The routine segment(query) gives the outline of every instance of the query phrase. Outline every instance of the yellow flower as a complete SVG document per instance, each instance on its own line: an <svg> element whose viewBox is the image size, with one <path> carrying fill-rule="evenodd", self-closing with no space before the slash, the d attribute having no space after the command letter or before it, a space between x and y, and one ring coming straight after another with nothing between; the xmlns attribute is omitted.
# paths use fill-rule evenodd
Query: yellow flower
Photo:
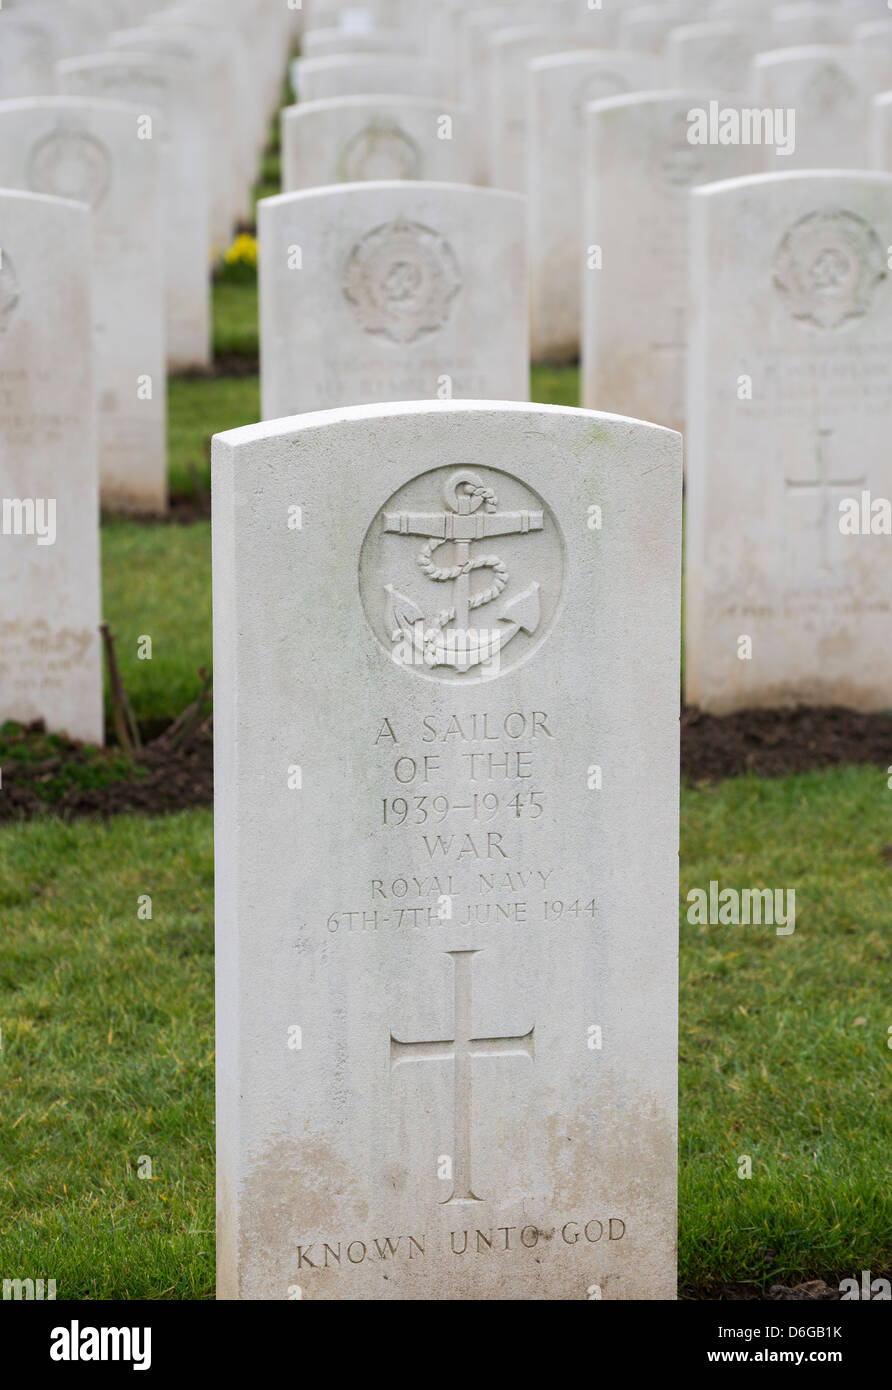
<svg viewBox="0 0 892 1390"><path fill-rule="evenodd" d="M226 252L224 259L227 265L233 266L238 265L246 265L256 269L257 263L257 239L247 234L240 234Z"/></svg>

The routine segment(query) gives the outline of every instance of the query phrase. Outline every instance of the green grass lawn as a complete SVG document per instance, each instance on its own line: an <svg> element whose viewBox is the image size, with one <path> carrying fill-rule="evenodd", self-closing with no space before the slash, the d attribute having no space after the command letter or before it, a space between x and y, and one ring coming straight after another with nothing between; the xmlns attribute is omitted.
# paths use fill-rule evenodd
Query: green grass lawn
<svg viewBox="0 0 892 1390"><path fill-rule="evenodd" d="M116 654L124 685L143 733L152 736L172 721L200 692L199 668L211 666L211 534L209 521L186 526L142 526L132 522L116 520L102 527L104 617L116 639ZM140 638L152 638L152 659L139 659Z"/></svg>
<svg viewBox="0 0 892 1390"><path fill-rule="evenodd" d="M149 821L121 817L105 826L47 821L4 830L0 838L2 1048L0 1052L0 1270L4 1277L56 1278L58 1298L199 1298L212 1296L214 1261L213 1151L212 842L210 814L196 813ZM152 920L138 919L139 898L150 892Z"/></svg>
<svg viewBox="0 0 892 1390"><path fill-rule="evenodd" d="M219 280L214 284L214 351L217 356L234 355L257 358L259 351L258 306L257 283L242 283Z"/></svg>
<svg viewBox="0 0 892 1390"><path fill-rule="evenodd" d="M890 837L890 804L884 769L845 768L772 781L738 777L711 788L685 789L682 797L681 876L680 1203L681 1281L691 1285L749 1280L792 1283L808 1277L892 1266L892 1198L889 1191L892 1114L889 1104L892 965L892 867L880 852ZM687 890L708 886L711 879L735 888L787 886L796 889L796 928L789 937L764 927L688 925ZM746 1154L752 1159L752 1179L738 1178L738 1161Z"/></svg>
<svg viewBox="0 0 892 1390"><path fill-rule="evenodd" d="M892 1267L889 1007L892 984L892 869L880 852L892 835L884 774L859 767L771 781L749 778L683 790L681 852L680 1284L684 1292L750 1280L757 1286ZM213 849L210 811L153 819L122 817L108 824L40 822L0 829L0 1277L56 1278L58 1298L211 1298L213 1294ZM177 716L199 691L198 668L211 664L210 527L107 521L102 530L104 602L126 688L144 731L154 732ZM206 491L211 433L259 418L258 380L248 377L173 380L170 395L170 481L175 492ZM797 892L797 928L789 938L763 928L690 926L685 917L687 891L714 879L726 887L791 886ZM221 283L214 289L217 351L256 354L256 285ZM572 406L579 402L576 370L536 369L532 398ZM152 660L138 660L138 638L152 637ZM152 920L138 918L139 898L152 894ZM737 1176L742 1156L752 1158L752 1178Z"/></svg>
<svg viewBox="0 0 892 1390"><path fill-rule="evenodd" d="M210 445L214 433L257 422L260 417L260 395L259 378L253 375L245 377L174 379L170 382L168 428L168 471L170 492L194 495L196 490L195 475L197 470L200 488L207 492L210 486Z"/></svg>
<svg viewBox="0 0 892 1390"><path fill-rule="evenodd" d="M888 1154L892 1148L886 1003L892 989L890 875L880 851L889 834L885 781L880 771L846 769L770 782L747 778L682 793L681 964L680 1280L683 1292L748 1280L758 1285L888 1268L892 1260ZM210 1298L213 1294L213 1102L212 817L203 811L156 819L120 818L106 825L33 823L0 832L2 1043L0 1071L0 1272L56 1279L58 1298ZM688 926L686 891L713 878L727 885L786 884L797 888L797 927L789 938L762 928ZM137 918L139 897L152 896L152 921ZM752 1157L752 1179L737 1177L741 1155ZM142 1156L152 1159L152 1180L138 1177Z"/></svg>

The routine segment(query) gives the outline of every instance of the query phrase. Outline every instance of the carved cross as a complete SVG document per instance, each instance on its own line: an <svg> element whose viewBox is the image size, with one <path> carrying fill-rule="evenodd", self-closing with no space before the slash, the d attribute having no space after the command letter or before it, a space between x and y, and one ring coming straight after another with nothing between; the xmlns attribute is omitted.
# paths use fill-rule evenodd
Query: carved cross
<svg viewBox="0 0 892 1390"><path fill-rule="evenodd" d="M827 524L834 516L830 504L832 490L848 492L852 489L866 486L866 479L862 476L849 479L831 479L826 443L834 435L831 429L819 429L816 447L816 464L817 478L810 480L785 479L787 495L812 495L817 493L820 497L820 513L819 520L820 540L819 563L822 570L829 570L828 528Z"/></svg>
<svg viewBox="0 0 892 1390"><path fill-rule="evenodd" d="M390 1069L414 1061L452 1061L454 1065L454 1101L453 1190L446 1203L471 1203L483 1200L473 1194L471 1172L472 1060L481 1057L528 1057L533 1061L533 1027L523 1036L488 1038L473 1038L472 1011L472 959L479 950L447 951L454 961L454 1037L447 1040L403 1042L390 1035Z"/></svg>

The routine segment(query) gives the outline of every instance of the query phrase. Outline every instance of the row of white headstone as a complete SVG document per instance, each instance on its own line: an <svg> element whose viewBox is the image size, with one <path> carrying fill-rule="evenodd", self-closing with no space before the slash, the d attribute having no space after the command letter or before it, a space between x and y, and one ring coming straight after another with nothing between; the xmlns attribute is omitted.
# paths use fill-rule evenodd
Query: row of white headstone
<svg viewBox="0 0 892 1390"><path fill-rule="evenodd" d="M523 201L517 193L416 182L308 190L267 201L260 214L264 413L311 412L218 436L213 447L218 1034L218 1282L223 1298L661 1298L674 1296L678 730L682 439L655 423L523 403L528 365ZM889 623L888 538L836 534L832 505L841 492L892 488L883 441L892 416L889 355L892 177L878 173L763 175L688 190L713 168L678 166L676 131L637 122L624 152L654 151L625 186L636 199L649 169L692 209L668 242L667 275L691 265L688 688L710 708L739 702L742 632L774 673L775 689L752 682L745 700L832 697L871 709L890 686L878 639ZM0 194L3 486L26 526L4 546L2 703L92 738L99 709L97 505L90 364L91 214L83 204L17 190ZM671 360L678 352L642 296L621 320ZM356 405L405 392L502 399ZM626 239L652 258L651 230L635 202ZM625 254L604 219L601 277ZM409 24L406 6L380 3L378 20ZM595 115L619 120L626 107L613 101Z"/></svg>
<svg viewBox="0 0 892 1390"><path fill-rule="evenodd" d="M216 235L227 240L242 210L247 213L256 158L294 38L294 14L278 7L200 0L147 17L141 29L120 31L139 7L111 0L106 4L24 3L0 12L0 126L0 546L3 604L0 622L0 718L35 719L89 742L103 740L102 660L100 647L99 504L118 511L162 514L167 508L166 423L167 367L205 366L209 358L209 293L212 241L207 190L226 182ZM245 98L238 100L228 56L251 60L241 79ZM11 73L31 93L9 97ZM105 41L107 52L89 53Z"/></svg>
<svg viewBox="0 0 892 1390"><path fill-rule="evenodd" d="M216 4L201 0L144 17L143 27L106 32L107 51L79 57L76 39L100 41L96 6L92 25L71 22L73 11L65 6L28 5L0 13L0 53L16 52L10 34L30 37L32 62L0 70L0 186L71 199L88 205L93 215L94 364L102 503L117 510L162 511L166 508L165 371L207 367L210 360L210 267L214 247L224 250L239 219L250 215L250 192L259 145L276 101L276 88L292 35L280 25L255 50L250 72L241 27ZM109 23L121 19L121 6L107 7ZM7 284L17 272L8 247Z"/></svg>
<svg viewBox="0 0 892 1390"><path fill-rule="evenodd" d="M459 37L435 62L419 55L436 51L412 30L309 29L291 78L302 101L285 113L283 124L283 187L285 191L360 178L410 177L486 184L529 193L534 360L561 360L578 353L583 160L596 157L597 140L583 138L586 105L595 100L638 92L676 90L689 107L710 102L795 113L795 138L781 152L764 143L726 157L729 174L801 167L892 168L889 97L876 97L892 88L892 19L881 5L800 5L735 20L726 18L675 27L685 7L662 6L663 38L637 33L638 47L593 47L613 31L614 10L589 11L584 25L578 7L556 25L536 2L527 15L540 23L508 26L504 8L453 7L449 12ZM710 171L690 169L695 182L710 178ZM648 116L630 111L626 119L647 124ZM460 65L448 59L457 48L463 55ZM865 21L865 13L888 17Z"/></svg>
<svg viewBox="0 0 892 1390"><path fill-rule="evenodd" d="M610 160L600 212L605 268L592 271L586 303L585 405L678 428L686 414L690 545L687 691L689 700L712 710L799 700L879 709L888 705L892 664L882 637L888 618L890 568L883 540L841 535L838 504L843 494L890 496L885 430L892 425L892 307L887 259L892 242L892 175L858 171L798 171L707 183L680 194L673 162L639 199L644 171L629 142L617 137L603 143ZM499 191L409 182L328 187L268 200L259 209L263 418L274 419L345 404L429 398L528 399L526 275L521 198ZM654 99L645 112L654 130L673 102ZM742 660L737 637L751 636L758 660ZM604 117L625 117L623 104L610 103Z"/></svg>
<svg viewBox="0 0 892 1390"><path fill-rule="evenodd" d="M779 3L775 0L662 0L646 5L637 0L509 0L449 0L448 4L426 7L409 0L393 0L355 5L302 0L308 39L303 51L313 58L347 51L347 39L353 40L353 52L391 47L394 52L408 48L435 60L451 74L462 71L469 28L490 30L530 24L584 30L600 46L629 47L658 52L674 29L702 22L746 22L773 36L772 47L793 46L805 42L844 42L859 24L885 17L884 0L807 0L803 3Z"/></svg>
<svg viewBox="0 0 892 1390"><path fill-rule="evenodd" d="M641 417L644 391L653 417L680 429L683 422L680 376L653 389L642 373L633 334L641 330L641 315L627 313L630 301L638 297L657 307L656 343L683 341L684 294L677 244L683 240L690 186L749 173L803 167L892 169L892 93L861 88L845 114L833 103L816 105L800 90L793 105L795 146L789 157L764 144L690 144L690 113L753 110L746 97L731 104L718 87L662 91L652 55L581 50L533 60L528 69L530 113L526 176L533 361L557 363L574 360L580 353L584 283L598 299L587 341L587 403L615 393L616 408ZM468 108L431 96L380 94L327 97L286 108L282 116L282 180L285 193L354 181L405 179L472 184L475 155L474 118ZM816 49L807 58L812 79L837 93L840 75ZM650 242L635 241L631 276L626 233L634 223ZM597 352L605 336L619 360L619 372ZM600 248L605 274L592 278L592 247ZM790 58L799 79L805 79L802 61Z"/></svg>
<svg viewBox="0 0 892 1390"><path fill-rule="evenodd" d="M336 405L415 398L526 400L528 393L526 266L521 199L509 193L410 182L329 188L267 200L260 208L263 416L275 418ZM604 154L594 178L591 221L604 259L587 272L584 404L679 428L688 392L692 435L689 464L693 497L702 465L697 447L715 406L711 382L697 375L701 338L692 339L691 369L685 378L690 184L747 168L745 147L688 146L683 121L689 97L653 96L609 100L592 106L589 119L609 126L593 143ZM733 382L742 418L771 436L777 416L791 413L776 366L767 373L771 391L759 393L760 363L798 356L823 373L841 327L848 350L860 328L869 336L885 325L884 274L867 295L858 261L856 189L871 197L887 181L860 176L836 181L769 178L749 184L749 202L767 208L750 237L769 267L762 286L788 306L795 337L788 338L784 316L760 316L758 337L737 347L741 366ZM870 674L863 660L851 674L851 647L804 625L798 642L783 642L778 661L745 664L717 632L708 553L690 590L688 695L710 709L793 698L835 699L870 708L885 701L885 672ZM133 488L140 440L154 428L154 445L163 460L163 414L152 388L154 376L105 325L136 290L141 303L159 297L150 218L142 241L120 255L133 186L117 181L118 237L94 245L95 281L105 286L105 311L96 314L99 367L107 372L99 393L102 458L108 458L107 491L120 505L163 506L163 467L153 494ZM801 411L803 490L782 466L784 496L775 507L772 490L756 489L750 500L778 524L823 533L811 550L822 591L818 615L834 635L833 610L847 617L846 593L883 577L870 546L847 547L847 570L831 562L829 498L842 481L828 454L846 447L846 430L828 412L827 393L816 390ZM59 100L11 109L8 117L46 123L36 142L15 141L22 183L34 167L66 170L71 110ZM29 325L20 290L26 256L7 236L4 263L6 345L14 351L14 325ZM722 320L722 303L712 310L698 249L690 269L690 298L707 306L693 332L708 336ZM788 185L807 203L801 234L791 225L774 236L770 207L786 198ZM96 107L93 117L128 127L133 112ZM874 639L869 615L884 611L867 602L864 635L855 650ZM759 434L740 456L769 456ZM882 227L866 243L875 261ZM710 639L699 634L697 614L710 624ZM137 177L137 164L120 158L120 166ZM796 579L801 589L814 581L810 571ZM765 590L773 593L774 572L763 577ZM826 660L828 640L839 659ZM817 307L799 309L810 294ZM150 140L132 147L153 152ZM699 532L691 526L693 557Z"/></svg>
<svg viewBox="0 0 892 1390"><path fill-rule="evenodd" d="M708 374L701 344L724 320L726 305L690 232L693 210L739 204L733 181L765 167L765 149L743 144L690 144L690 111L722 102L719 90L652 91L588 102L594 84L647 84L651 54L573 51L528 63L535 193L529 200L534 357L571 361L583 340L582 404L683 430L690 410L689 476L695 517L708 425L730 389L742 423L721 462L711 457L709 475L721 497L725 467L755 477L748 455L776 469L775 486L751 489L732 515L743 546L774 528L757 599L741 607L717 591L745 581L723 569L731 552L712 518L708 532L717 555L692 522L688 697L712 710L801 699L882 708L888 700L887 673L869 655L883 622L886 572L874 544L852 544L836 525L842 472L830 457L846 450L862 406L858 391L813 392L805 402L790 404L782 363L801 357L814 373L828 373L833 355L844 359L860 333L877 345L890 323L882 257L883 222L870 221L871 266L864 272L855 227L886 195L888 176L750 177L745 206L765 210L746 219L740 256L757 251L766 269L748 291L762 305L751 342L735 341L741 369L726 381ZM261 339L264 417L270 419L331 406L413 398L527 399L525 250L521 206L507 194L417 182L335 185L384 173L417 181L434 166L445 177L469 161L455 158L454 131L468 131L467 114L425 96L345 95L301 103L283 113L284 182L302 190L260 204ZM793 641L772 633L791 589L819 593ZM745 662L719 617L766 617L756 644L760 660ZM892 98L886 93L874 102L877 153L885 158ZM350 54L324 61L356 66L353 79L365 85L364 64L395 62L391 57ZM773 211L799 199L803 229ZM866 598L857 623L849 623L849 597L860 591ZM691 303L699 305L688 369L688 318ZM806 131L821 112L800 106ZM879 278L867 296L862 276ZM693 202L696 187L709 202Z"/></svg>
<svg viewBox="0 0 892 1390"><path fill-rule="evenodd" d="M497 11L470 11L462 34L476 39L460 69L404 49L412 42L373 31L359 36L338 31L325 39L323 55L295 60L291 80L301 102L315 102L357 93L425 95L463 104L469 114L467 159L473 181L522 192L529 178L526 163L529 129L540 101L539 82L531 80L530 65L552 55L573 50L597 59L591 72L567 72L559 97L578 116L587 100L651 88L713 90L773 108L795 106L800 114L801 138L790 158L794 168L821 162L862 167L866 162L866 118L871 92L892 87L892 18L852 24L848 42L819 42L822 27L816 24L813 36L794 45L771 25L716 20L670 28L661 48L606 46L597 27L604 17L595 12L592 26L550 24L537 3L529 8L528 17L539 23L509 24ZM313 29L306 36L305 51L315 51Z"/></svg>

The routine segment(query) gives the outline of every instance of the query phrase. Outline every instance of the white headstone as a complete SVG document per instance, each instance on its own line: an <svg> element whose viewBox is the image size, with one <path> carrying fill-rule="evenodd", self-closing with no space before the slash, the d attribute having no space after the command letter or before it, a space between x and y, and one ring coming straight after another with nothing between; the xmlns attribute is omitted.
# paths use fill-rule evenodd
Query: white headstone
<svg viewBox="0 0 892 1390"><path fill-rule="evenodd" d="M338 55L330 57L297 59L292 65L292 87L299 101L312 101L353 95L394 94L447 98L450 94L448 78L433 64L408 54L372 54Z"/></svg>
<svg viewBox="0 0 892 1390"><path fill-rule="evenodd" d="M527 185L529 200L531 279L532 353L534 360L558 362L576 360L580 346L582 279L584 266L582 166L586 105L593 100L659 86L662 69L661 61L651 54L613 50L581 50L535 59L529 66L529 119Z"/></svg>
<svg viewBox="0 0 892 1390"><path fill-rule="evenodd" d="M225 1299L390 1300L671 1299L675 1297L676 1010L680 439L649 425L552 407L457 402L334 411L218 435L213 460L216 806L218 1296ZM411 612L428 619L427 662L412 663ZM498 669L481 670L482 645L457 639L459 622L498 656ZM474 578L452 576L465 557ZM602 529L586 524L600 506Z"/></svg>
<svg viewBox="0 0 892 1390"><path fill-rule="evenodd" d="M179 62L189 83L199 95L195 114L201 125L201 145L208 165L202 176L208 187L211 244L221 251L230 245L237 194L234 178L239 172L238 160L233 158L234 143L232 137L233 92L211 68L210 40L206 39L201 30L180 26L151 25L142 28L116 31L109 38L109 48L125 53L143 53ZM219 65L223 60L218 52L215 56Z"/></svg>
<svg viewBox="0 0 892 1390"><path fill-rule="evenodd" d="M815 3L807 2L779 6L771 12L772 45L777 48L821 44L842 44L847 41L852 25L838 4Z"/></svg>
<svg viewBox="0 0 892 1390"><path fill-rule="evenodd" d="M719 713L740 707L830 703L861 709L888 709L892 687L892 651L888 639L892 598L892 536L872 533L871 500L892 508L892 463L888 442L892 426L892 292L886 250L892 243L892 176L817 170L739 180L698 190L693 195L691 264L692 284L687 451L686 690L688 702ZM844 533L842 507L855 515L864 534Z"/></svg>
<svg viewBox="0 0 892 1390"><path fill-rule="evenodd" d="M584 241L587 259L583 280L582 402L588 407L652 420L674 428L683 428L686 330L689 193L694 185L760 168L760 151L751 146L689 143L689 111L709 109L709 103L719 99L716 93L690 90L631 95L594 103L587 108L587 137L583 161L585 185Z"/></svg>
<svg viewBox="0 0 892 1390"><path fill-rule="evenodd" d="M602 0L599 5L596 0L586 0L581 6L578 0L549 0L545 6L539 5L539 15L555 26L584 29L588 32L593 47L608 47L617 46L619 18L629 0ZM695 0L674 0L682 12Z"/></svg>
<svg viewBox="0 0 892 1390"><path fill-rule="evenodd" d="M673 4L671 0L662 0L660 4L639 5L624 9L619 16L616 34L616 43L620 48L663 54L669 33L674 27L684 24L688 18L695 18L684 5Z"/></svg>
<svg viewBox="0 0 892 1390"><path fill-rule="evenodd" d="M409 179L460 183L469 181L473 160L473 141L468 112L448 102L422 97L400 96L361 96L300 103L282 111L282 192L341 182Z"/></svg>
<svg viewBox="0 0 892 1390"><path fill-rule="evenodd" d="M490 111L491 175L494 186L519 192L526 191L528 114L529 66L534 59L548 55L582 49L588 51L597 46L592 37L593 30L558 29L552 26L541 25L498 30L492 35L489 44L490 84Z"/></svg>
<svg viewBox="0 0 892 1390"><path fill-rule="evenodd" d="M773 0L712 0L706 7L708 19L731 20L758 24L767 34L771 10L777 8Z"/></svg>
<svg viewBox="0 0 892 1390"><path fill-rule="evenodd" d="M42 80L51 79L53 63L78 51L103 42L105 34L103 27L97 24L79 7L46 3L31 3L7 12L5 4L0 12L0 54L12 47L14 58L22 54L22 41L28 36L24 54L28 67L36 59ZM6 71L5 60L0 71ZM50 72L46 71L46 64L50 64Z"/></svg>
<svg viewBox="0 0 892 1390"><path fill-rule="evenodd" d="M867 82L873 92L883 92L892 89L892 18L859 24L855 29L852 39L852 47L859 54Z"/></svg>
<svg viewBox="0 0 892 1390"><path fill-rule="evenodd" d="M521 2L510 9L506 6L490 6L466 13L459 22L457 38L458 57L457 88L463 104L469 108L477 133L475 165L472 182L483 184L491 184L491 149L492 107L490 38L499 30L521 22L534 22L542 12L535 0L533 6Z"/></svg>
<svg viewBox="0 0 892 1390"><path fill-rule="evenodd" d="M336 0L326 3L321 0L312 0L311 16L315 25L336 23L346 32L361 34L375 28L398 27L409 22L411 12L416 7L405 0L367 0L362 4L343 4Z"/></svg>
<svg viewBox="0 0 892 1390"><path fill-rule="evenodd" d="M0 14L0 98L5 99L28 96L52 89L53 64L56 60L57 50L52 34L46 27L27 21L27 10L9 11L2 10Z"/></svg>
<svg viewBox="0 0 892 1390"><path fill-rule="evenodd" d="M744 93L751 84L751 64L754 54L765 45L765 33L758 25L741 22L715 20L681 26L669 32L666 47L667 82L678 88L692 87L711 88L727 93Z"/></svg>
<svg viewBox="0 0 892 1390"><path fill-rule="evenodd" d="M67 731L71 737L101 744L103 737L102 657L100 643L99 508L92 378L90 278L91 256L90 214L85 206L50 197L5 190L0 193L0 588L3 598L0 619L0 720L44 720L50 731Z"/></svg>
<svg viewBox="0 0 892 1390"><path fill-rule="evenodd" d="M62 61L57 67L57 86L66 95L109 98L138 106L152 121L152 139L159 141L162 168L167 356L169 370L207 367L211 358L210 243L206 143L197 105L201 93L189 81L189 63L171 55L115 52Z"/></svg>
<svg viewBox="0 0 892 1390"><path fill-rule="evenodd" d="M109 33L131 22L137 10L142 8L141 0L69 0L69 6L77 15L82 24L84 16L89 16L98 31Z"/></svg>
<svg viewBox="0 0 892 1390"><path fill-rule="evenodd" d="M206 133L211 159L211 209L213 240L220 249L228 244L235 222L253 219L252 189L257 175L258 158L268 134L268 101L264 99L265 75L254 71L255 60L241 41L238 27L215 9L207 10L195 2L145 16L145 25L175 35L184 32L197 46L205 66L209 92ZM285 54L275 80L280 84L285 65Z"/></svg>
<svg viewBox="0 0 892 1390"><path fill-rule="evenodd" d="M163 512L166 508L166 384L164 347L161 189L157 142L139 139L139 108L94 99L47 97L0 103L0 185L85 202L93 216L93 266L94 378L101 501L114 511Z"/></svg>
<svg viewBox="0 0 892 1390"><path fill-rule="evenodd" d="M766 158L765 167L787 172L792 168L865 168L868 163L868 133L871 92L862 57L850 46L813 45L756 54L753 64L753 93L756 107L795 110L795 148L791 154Z"/></svg>
<svg viewBox="0 0 892 1390"><path fill-rule="evenodd" d="M352 32L339 28L309 29L304 35L300 51L305 58L316 58L347 54L412 52L415 48L415 38L398 30L374 30Z"/></svg>
<svg viewBox="0 0 892 1390"><path fill-rule="evenodd" d="M878 93L873 100L870 139L870 167L892 173L892 91Z"/></svg>
<svg viewBox="0 0 892 1390"><path fill-rule="evenodd" d="M422 51L433 60L441 64L452 77L452 90L459 94L462 84L459 51L461 29L467 17L472 14L486 13L486 0L481 0L480 7L468 0L444 0L441 4L424 6L424 25L422 41ZM509 18L506 22L516 22Z"/></svg>
<svg viewBox="0 0 892 1390"><path fill-rule="evenodd" d="M378 401L447 398L528 399L529 387L527 264L523 201L516 195L447 184L395 182L332 186L263 200L259 203L262 412L265 419L332 407Z"/></svg>

